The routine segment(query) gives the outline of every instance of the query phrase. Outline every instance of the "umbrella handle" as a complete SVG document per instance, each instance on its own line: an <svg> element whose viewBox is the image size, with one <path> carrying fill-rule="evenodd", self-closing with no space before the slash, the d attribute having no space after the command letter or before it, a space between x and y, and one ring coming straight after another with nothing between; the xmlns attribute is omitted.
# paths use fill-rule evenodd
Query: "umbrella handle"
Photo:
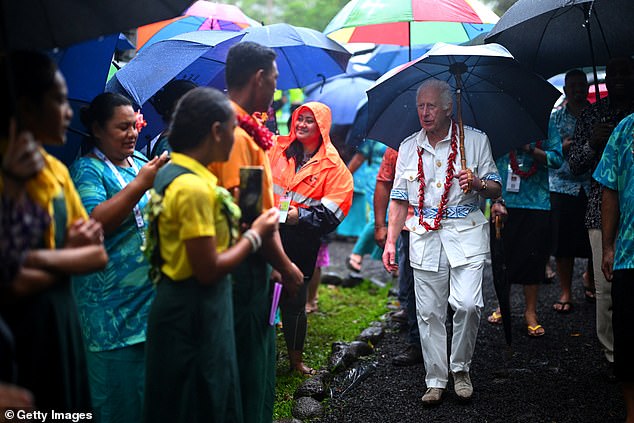
<svg viewBox="0 0 634 423"><path fill-rule="evenodd" d="M496 239L499 240L502 238L501 232L503 225L502 220L500 215L496 215L498 216L495 216L495 229Z"/></svg>
<svg viewBox="0 0 634 423"><path fill-rule="evenodd" d="M473 179L473 174L471 170L467 168L464 140L464 126L462 118L461 97L462 86L461 75L461 69L455 68L453 72L456 79L456 97L459 133L459 147L461 159L461 169L467 171L468 175L468 182L467 186L463 191L465 194L471 192L472 187L471 187Z"/></svg>

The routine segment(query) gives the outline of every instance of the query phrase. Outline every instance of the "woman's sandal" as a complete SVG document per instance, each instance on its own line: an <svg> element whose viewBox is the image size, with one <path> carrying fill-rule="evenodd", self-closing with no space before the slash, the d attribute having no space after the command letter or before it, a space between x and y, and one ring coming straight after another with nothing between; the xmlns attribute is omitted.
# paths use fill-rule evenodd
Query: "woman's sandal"
<svg viewBox="0 0 634 423"><path fill-rule="evenodd" d="M493 311L493 313L487 317L487 321L492 324L501 324L502 322L502 317L501 313L496 310L497 311Z"/></svg>
<svg viewBox="0 0 634 423"><path fill-rule="evenodd" d="M357 272L361 272L362 264L362 260L353 258L352 254L348 256L346 264L348 268L352 271Z"/></svg>
<svg viewBox="0 0 634 423"><path fill-rule="evenodd" d="M545 334L545 330L540 324L534 325L536 326L527 325L527 335L530 337L540 337L544 335Z"/></svg>

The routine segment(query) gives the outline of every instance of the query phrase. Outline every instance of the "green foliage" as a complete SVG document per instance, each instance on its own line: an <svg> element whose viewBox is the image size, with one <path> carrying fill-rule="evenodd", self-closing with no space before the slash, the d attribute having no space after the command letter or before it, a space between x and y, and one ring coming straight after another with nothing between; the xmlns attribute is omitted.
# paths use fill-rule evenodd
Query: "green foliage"
<svg viewBox="0 0 634 423"><path fill-rule="evenodd" d="M322 32L329 22L349 0L252 0L230 1L224 1L220 2L236 4L250 17L265 24L280 23L284 22L292 25L312 28Z"/></svg>
<svg viewBox="0 0 634 423"><path fill-rule="evenodd" d="M308 327L304 353L304 358L307 365L316 369L325 368L331 351L332 343L337 341L352 342L373 321L377 320L387 311L388 293L389 287L379 289L368 281L364 281L361 285L353 288L344 288L322 285L319 289L319 312L308 315ZM273 420L291 417L294 390L306 379L297 373L290 373L287 353L282 331L278 329L277 343L278 357L277 367L276 398Z"/></svg>

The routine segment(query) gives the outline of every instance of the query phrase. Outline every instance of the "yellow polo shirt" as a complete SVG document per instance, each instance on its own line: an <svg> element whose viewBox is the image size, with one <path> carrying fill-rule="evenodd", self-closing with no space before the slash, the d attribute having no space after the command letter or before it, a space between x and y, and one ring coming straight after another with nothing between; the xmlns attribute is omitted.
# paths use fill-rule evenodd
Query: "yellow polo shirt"
<svg viewBox="0 0 634 423"><path fill-rule="evenodd" d="M187 254L184 242L189 239L204 237L216 237L217 252L222 252L227 248L229 240L228 226L225 219L220 210L221 205L216 196L217 179L205 166L188 156L174 152L171 156L171 162L186 168L192 172L177 177L166 189L163 200L163 209L159 218L159 231L161 254L164 261L161 270L170 278L177 281L191 277L193 273Z"/></svg>

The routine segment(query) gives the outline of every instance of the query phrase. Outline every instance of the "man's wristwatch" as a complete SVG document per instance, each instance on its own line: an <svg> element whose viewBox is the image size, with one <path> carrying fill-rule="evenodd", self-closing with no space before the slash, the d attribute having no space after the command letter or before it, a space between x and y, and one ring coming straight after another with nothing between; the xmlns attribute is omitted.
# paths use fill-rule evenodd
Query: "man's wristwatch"
<svg viewBox="0 0 634 423"><path fill-rule="evenodd" d="M530 144L529 147L529 153L532 154L534 153L536 147L534 146L536 145Z"/></svg>

